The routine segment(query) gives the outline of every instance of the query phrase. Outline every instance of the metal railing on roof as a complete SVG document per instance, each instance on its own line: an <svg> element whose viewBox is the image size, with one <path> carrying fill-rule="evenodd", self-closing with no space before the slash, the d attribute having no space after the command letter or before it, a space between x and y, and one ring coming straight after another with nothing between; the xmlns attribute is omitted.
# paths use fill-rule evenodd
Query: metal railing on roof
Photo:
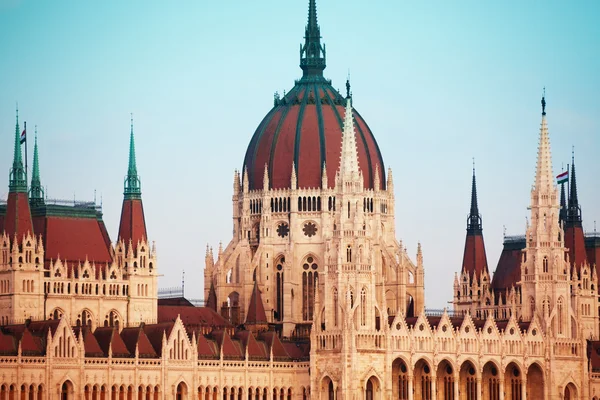
<svg viewBox="0 0 600 400"><path fill-rule="evenodd" d="M184 297L184 289L181 287L170 287L168 288L163 288L158 290L158 298L161 299L179 298Z"/></svg>
<svg viewBox="0 0 600 400"><path fill-rule="evenodd" d="M600 232L596 231L591 231L593 232L585 232L584 234L585 238L600 238Z"/></svg>
<svg viewBox="0 0 600 400"><path fill-rule="evenodd" d="M65 206L79 208L85 208L98 210L102 210L102 205L96 204L96 201L80 201L74 200L54 199L50 199L46 198L44 201L46 205L52 205Z"/></svg>
<svg viewBox="0 0 600 400"><path fill-rule="evenodd" d="M513 235L509 236L504 236L504 243L513 243L525 241L525 235Z"/></svg>
<svg viewBox="0 0 600 400"><path fill-rule="evenodd" d="M425 315L429 317L442 317L445 311L449 318L455 317L459 317L464 315L465 313L458 311L457 311L450 309L425 309Z"/></svg>

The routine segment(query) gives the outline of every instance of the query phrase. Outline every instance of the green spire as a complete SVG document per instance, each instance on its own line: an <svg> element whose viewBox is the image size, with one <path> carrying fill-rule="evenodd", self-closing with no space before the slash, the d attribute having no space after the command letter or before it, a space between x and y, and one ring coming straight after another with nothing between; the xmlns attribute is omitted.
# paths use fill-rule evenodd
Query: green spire
<svg viewBox="0 0 600 400"><path fill-rule="evenodd" d="M26 173L23 164L20 139L20 132L18 116L18 107L16 113L15 139L14 146L14 152L13 165L10 171L9 180L9 192L14 193L20 193L27 192L27 182Z"/></svg>
<svg viewBox="0 0 600 400"><path fill-rule="evenodd" d="M137 171L135 152L134 136L133 127L133 118L131 115L130 147L129 150L129 160L128 171L127 175L125 179L124 189L124 193L125 199L141 199L141 189L140 180Z"/></svg>
<svg viewBox="0 0 600 400"><path fill-rule="evenodd" d="M300 46L300 66L303 71L303 76L323 76L323 71L326 67L326 53L325 46L321 44L320 28L317 22L316 0L309 0L309 4L308 23L305 32L305 44Z"/></svg>
<svg viewBox="0 0 600 400"><path fill-rule="evenodd" d="M36 206L44 204L44 191L41 184L39 166L38 150L37 135L37 125L35 128L35 136L33 162L33 167L31 183L30 192L30 202L31 206Z"/></svg>

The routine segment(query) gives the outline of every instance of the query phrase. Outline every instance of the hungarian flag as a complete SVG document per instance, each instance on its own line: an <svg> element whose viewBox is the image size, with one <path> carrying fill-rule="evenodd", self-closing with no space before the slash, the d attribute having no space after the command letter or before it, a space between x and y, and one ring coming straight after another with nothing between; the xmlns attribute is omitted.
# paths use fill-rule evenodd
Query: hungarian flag
<svg viewBox="0 0 600 400"><path fill-rule="evenodd" d="M26 140L26 129L24 129L21 134L20 139L20 143L23 144Z"/></svg>
<svg viewBox="0 0 600 400"><path fill-rule="evenodd" d="M564 183L568 181L568 171L565 171L558 175L557 174L556 180L557 178L557 183L560 184Z"/></svg>

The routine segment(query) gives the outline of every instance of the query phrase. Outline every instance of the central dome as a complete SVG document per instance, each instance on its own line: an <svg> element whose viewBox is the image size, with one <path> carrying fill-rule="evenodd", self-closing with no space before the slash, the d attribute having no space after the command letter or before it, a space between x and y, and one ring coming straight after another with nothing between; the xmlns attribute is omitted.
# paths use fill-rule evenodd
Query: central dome
<svg viewBox="0 0 600 400"><path fill-rule="evenodd" d="M306 28L305 43L301 48L300 57L300 65L303 71L303 76L288 93L281 98L275 96L274 106L258 126L248 146L245 157L243 170L247 170L250 190L263 189L264 167L268 167L270 187L274 189L286 189L291 187L292 163L296 169L298 188L317 188L322 186L322 168L326 165L329 188L335 186L335 175L340 163L343 123L346 102L344 97L331 86L331 82L323 77L325 66L325 46L320 43L320 30L317 24L315 1L310 1L308 23ZM356 138L359 166L364 176L364 187L373 189L377 169L379 174L380 190L385 188L385 173L383 160L377 143L369 127L357 111L353 109L356 131ZM350 90L347 82L348 97Z"/></svg>

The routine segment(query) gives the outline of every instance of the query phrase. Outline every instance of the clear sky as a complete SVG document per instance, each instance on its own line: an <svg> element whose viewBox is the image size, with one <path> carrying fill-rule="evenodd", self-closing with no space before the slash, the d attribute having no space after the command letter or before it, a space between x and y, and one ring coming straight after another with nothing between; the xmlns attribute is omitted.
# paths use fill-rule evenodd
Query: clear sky
<svg viewBox="0 0 600 400"><path fill-rule="evenodd" d="M308 0L152 1L57 1L0 0L0 137L0 196L5 199L12 156L15 101L30 133L38 124L42 181L50 198L93 200L95 189L103 201L104 218L114 241L117 234L129 140L129 112L134 113L138 167L141 177L148 234L157 244L162 287L179 285L185 269L187 297L202 298L205 245L230 241L233 169L241 168L246 147L259 122L273 105L273 92L289 90L300 76L299 51L306 21ZM548 118L555 174L570 161L571 147L575 145L578 185L585 230L593 231L595 219L600 220L600 1L435 1L419 2L397 1L317 0L319 21L327 52L326 76L341 89L350 69L354 104L374 132L386 164L394 169L397 232L414 258L418 241L422 242L426 269L426 306L441 308L451 299L453 275L461 266L470 193L472 158L476 160L479 201L490 270L495 270L502 246L503 226L508 234L523 234L534 171L540 120L542 87L546 86Z"/></svg>

